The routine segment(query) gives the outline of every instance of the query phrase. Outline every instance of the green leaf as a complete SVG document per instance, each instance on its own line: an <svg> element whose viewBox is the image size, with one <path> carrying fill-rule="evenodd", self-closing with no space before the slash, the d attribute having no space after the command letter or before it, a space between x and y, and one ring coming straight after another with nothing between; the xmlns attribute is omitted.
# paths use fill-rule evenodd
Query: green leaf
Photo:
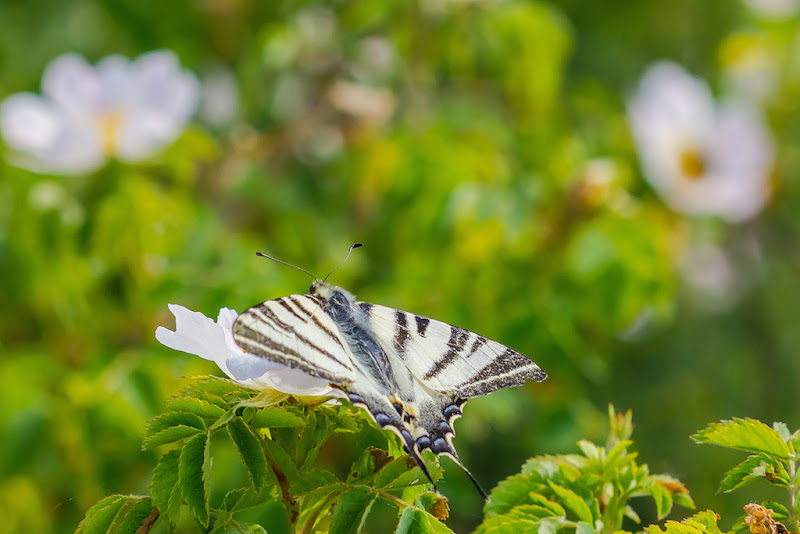
<svg viewBox="0 0 800 534"><path fill-rule="evenodd" d="M256 490L260 490L265 486L267 475L267 464L265 455L259 439L248 426L241 417L236 417L227 424L228 433L236 446L245 465Z"/></svg>
<svg viewBox="0 0 800 534"><path fill-rule="evenodd" d="M718 493L727 493L760 479L764 479L776 484L789 485L788 474L781 462L765 454L750 455L746 460L745 460L727 472L720 485Z"/></svg>
<svg viewBox="0 0 800 534"><path fill-rule="evenodd" d="M215 421L209 428L211 430L215 430L225 425L230 421L236 416L236 409L230 409L224 414Z"/></svg>
<svg viewBox="0 0 800 534"><path fill-rule="evenodd" d="M667 516L671 511L673 502L672 495L665 487L657 483L652 483L648 491L655 501L658 519L660 520Z"/></svg>
<svg viewBox="0 0 800 534"><path fill-rule="evenodd" d="M547 517L543 518L539 516L541 507L524 505L515 508L508 513L495 516L486 520L480 525L474 534L538 534L553 533L563 526L565 519L561 517Z"/></svg>
<svg viewBox="0 0 800 534"><path fill-rule="evenodd" d="M528 496L534 486L525 475L518 474L510 477L500 482L490 493L490 498L484 507L484 511L485 517L489 518L493 516L506 513L516 506L530 502Z"/></svg>
<svg viewBox="0 0 800 534"><path fill-rule="evenodd" d="M427 483L427 479L411 457L405 455L401 457L393 459L378 472L375 477L373 483L376 488L383 488L394 489L409 485L417 481L417 483Z"/></svg>
<svg viewBox="0 0 800 534"><path fill-rule="evenodd" d="M135 534L140 527L147 525L151 525L159 518L158 514L153 515L154 510L153 501L148 497L144 497L128 509L124 518L120 526L116 531L120 534Z"/></svg>
<svg viewBox="0 0 800 534"><path fill-rule="evenodd" d="M222 505L222 509L232 514L232 513L259 505L263 503L258 494L252 488L238 488L228 492L223 499Z"/></svg>
<svg viewBox="0 0 800 534"><path fill-rule="evenodd" d="M172 450L163 455L154 469L152 478L150 484L150 491L153 503L167 519L174 524L176 518L171 513L169 504L173 492L178 484L178 471L180 451L176 450Z"/></svg>
<svg viewBox="0 0 800 534"><path fill-rule="evenodd" d="M88 510L85 517L78 526L75 534L106 534L111 527L120 511L127 502L127 497L122 495L112 495L103 499Z"/></svg>
<svg viewBox="0 0 800 534"><path fill-rule="evenodd" d="M273 470L275 469L280 470L285 477L289 480L295 480L298 476L298 470L291 457L275 440L265 439L263 445L269 461Z"/></svg>
<svg viewBox="0 0 800 534"><path fill-rule="evenodd" d="M212 376L205 376L203 377L198 377L198 382L186 388L179 393L182 395L194 395L198 392L206 392L220 397L224 400L229 397L232 399L237 398L242 396L246 397L250 396L249 392L237 383L229 379Z"/></svg>
<svg viewBox="0 0 800 534"><path fill-rule="evenodd" d="M194 427L180 425L182 426L173 426L165 429L145 439L142 446L143 450L151 450L159 446L175 442L204 432Z"/></svg>
<svg viewBox="0 0 800 534"><path fill-rule="evenodd" d="M204 430L205 426L201 418L194 414L182 412L168 412L170 413L161 414L151 419L147 424L145 430L145 438L142 448L145 450L153 449L157 446L180 440L193 435Z"/></svg>
<svg viewBox="0 0 800 534"><path fill-rule="evenodd" d="M539 505L551 511L550 515L555 516L566 516L566 512L563 507L559 504L546 498L545 496L534 492L530 492L529 497L530 501Z"/></svg>
<svg viewBox="0 0 800 534"><path fill-rule="evenodd" d="M227 406L223 407L213 403L208 400L196 397L176 397L167 402L167 408L176 412L185 412L192 413L202 418L212 419L216 420L225 414L227 410Z"/></svg>
<svg viewBox="0 0 800 534"><path fill-rule="evenodd" d="M657 525L651 525L643 529L650 534L723 534L720 530L717 524L718 517L716 513L710 510L706 510L698 513L680 522L672 521L666 521L664 531Z"/></svg>
<svg viewBox="0 0 800 534"><path fill-rule="evenodd" d="M255 428L277 428L300 427L305 426L305 420L298 416L281 408L273 407L267 407L257 411L251 420L249 424Z"/></svg>
<svg viewBox="0 0 800 534"><path fill-rule="evenodd" d="M376 499L377 495L370 488L363 486L359 486L345 493L337 500L333 510L333 515L329 532L332 534L355 534L361 531L369 511Z"/></svg>
<svg viewBox="0 0 800 534"><path fill-rule="evenodd" d="M145 429L145 437L152 436L167 428L175 426L187 426L196 428L200 430L205 430L205 425L202 419L195 414L183 412L170 412L158 415L148 422Z"/></svg>
<svg viewBox="0 0 800 534"><path fill-rule="evenodd" d="M369 447L353 465L347 478L347 482L351 483L365 479L370 477L389 463L392 459L386 451L372 447Z"/></svg>
<svg viewBox="0 0 800 534"><path fill-rule="evenodd" d="M413 507L406 507L401 514L399 522L397 527L396 534L453 534L452 530L438 520L429 513L421 509Z"/></svg>
<svg viewBox="0 0 800 534"><path fill-rule="evenodd" d="M743 419L735 418L731 420L725 420L718 423L709 424L706 428L693 435L692 439L699 443L706 443L758 453L765 453L783 459L789 459L790 453L788 446L777 431L757 420L748 418Z"/></svg>
<svg viewBox="0 0 800 534"><path fill-rule="evenodd" d="M179 482L182 495L193 514L205 528L209 525L209 511L208 470L210 459L208 452L209 438L208 434L201 434L192 438L186 443L181 451L179 466Z"/></svg>
<svg viewBox="0 0 800 534"><path fill-rule="evenodd" d="M589 441L585 440L581 440L577 443L579 447L585 456L589 459L595 461L599 461L601 456L601 450L593 443Z"/></svg>
<svg viewBox="0 0 800 534"><path fill-rule="evenodd" d="M585 522L581 521L576 524L576 534L594 534L595 530L593 526Z"/></svg>
<svg viewBox="0 0 800 534"><path fill-rule="evenodd" d="M324 486L341 482L333 473L322 470L312 470L302 476L291 484L290 489L290 493L298 495L312 491Z"/></svg>
<svg viewBox="0 0 800 534"><path fill-rule="evenodd" d="M593 525L594 519L590 509L582 497L581 497L570 489L560 486L550 481L547 482L553 490L559 497L563 501L564 505L575 513L579 519Z"/></svg>

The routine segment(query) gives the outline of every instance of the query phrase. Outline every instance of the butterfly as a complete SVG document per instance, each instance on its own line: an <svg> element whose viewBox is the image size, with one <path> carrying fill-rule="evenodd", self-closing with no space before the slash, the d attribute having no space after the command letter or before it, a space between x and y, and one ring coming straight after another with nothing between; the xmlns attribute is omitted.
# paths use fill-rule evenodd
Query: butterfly
<svg viewBox="0 0 800 534"><path fill-rule="evenodd" d="M467 399L488 394L500 388L520 386L528 379L543 381L547 375L535 362L520 353L474 332L439 321L393 308L357 301L351 293L326 281L343 263L322 280L315 278L307 295L293 295L266 301L248 309L237 317L232 327L234 340L240 347L250 353L329 381L330 385L355 405L366 409L380 427L389 429L400 437L409 455L436 489L434 482L421 456L421 451L429 449L438 455L446 455L463 469L484 499L489 499L474 477L460 460L453 444L453 421L461 416ZM282 261L258 252L258 255L295 267ZM350 252L362 244L350 246Z"/></svg>

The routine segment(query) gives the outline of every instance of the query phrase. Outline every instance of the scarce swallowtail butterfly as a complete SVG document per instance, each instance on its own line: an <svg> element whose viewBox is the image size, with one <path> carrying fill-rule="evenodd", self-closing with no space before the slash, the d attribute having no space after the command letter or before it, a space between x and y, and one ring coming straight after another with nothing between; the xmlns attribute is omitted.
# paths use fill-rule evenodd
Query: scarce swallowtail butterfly
<svg viewBox="0 0 800 534"><path fill-rule="evenodd" d="M400 437L407 451L433 485L433 480L420 455L422 450L430 449L436 454L449 456L465 471L482 496L488 498L473 476L460 461L453 445L453 421L462 415L464 405L468 399L490 393L500 388L520 386L528 379L543 381L547 375L537 364L522 354L476 333L442 322L388 307L357 301L350 292L325 282L343 263L322 280L315 278L307 295L293 295L266 301L250 308L238 316L232 327L234 340L243 350L329 381L331 386L352 403L367 410L380 427L389 429ZM258 255L295 267L274 258L258 253ZM351 246L349 253L361 244Z"/></svg>

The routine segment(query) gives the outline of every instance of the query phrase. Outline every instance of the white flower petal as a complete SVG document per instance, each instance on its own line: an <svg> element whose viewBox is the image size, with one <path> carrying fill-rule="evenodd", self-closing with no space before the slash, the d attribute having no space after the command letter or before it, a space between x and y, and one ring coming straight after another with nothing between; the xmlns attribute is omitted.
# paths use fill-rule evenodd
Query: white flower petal
<svg viewBox="0 0 800 534"><path fill-rule="evenodd" d="M223 327L201 313L192 311L182 306L169 303L168 307L175 317L176 321L176 328L174 332L162 327L157 328L156 337L159 342L171 348L199 356L205 359L214 361L226 374L230 375L224 362L233 354L225 341L225 335Z"/></svg>
<svg viewBox="0 0 800 534"><path fill-rule="evenodd" d="M102 166L105 159L97 133L92 124L87 123L65 113L52 103L36 95L21 93L7 98L0 106L0 129L6 142L9 146L30 156L19 164L36 172L48 172L55 171L67 174L75 174L93 171Z"/></svg>
<svg viewBox="0 0 800 534"><path fill-rule="evenodd" d="M48 101L37 95L29 93L19 93L6 98L0 105L0 129L6 144L18 150L33 153L50 150L57 137L62 129L63 118L57 109Z"/></svg>
<svg viewBox="0 0 800 534"><path fill-rule="evenodd" d="M226 375L245 386L257 389L275 389L286 394L310 396L342 396L330 387L328 381L311 376L303 372L246 352L235 344L232 333L232 325L238 315L234 309L222 308L216 322L201 313L192 311L182 306L170 304L169 308L176 317L176 328L174 332L162 327L157 328L156 337L159 342L171 348L199 356L205 359L214 361Z"/></svg>
<svg viewBox="0 0 800 534"><path fill-rule="evenodd" d="M71 113L85 113L95 111L100 93L100 87L96 72L86 61L83 57L77 54L65 54L53 60L45 69L42 79L42 93L58 105L61 109Z"/></svg>
<svg viewBox="0 0 800 534"><path fill-rule="evenodd" d="M95 69L99 84L98 107L107 112L120 112L130 107L132 89L131 61L122 55L112 55L104 58L97 63Z"/></svg>
<svg viewBox="0 0 800 534"><path fill-rule="evenodd" d="M199 84L196 78L191 72L182 70L175 54L169 51L156 51L139 56L132 66L132 74L136 89L136 104L139 109L145 109L161 113L184 122L197 108L199 97Z"/></svg>
<svg viewBox="0 0 800 534"><path fill-rule="evenodd" d="M117 141L117 154L122 160L133 161L141 160L151 156L178 137L184 128L188 119L197 108L199 96L199 85L193 74L181 70L176 56L170 51L157 51L140 56L131 66L130 97L129 107L122 118Z"/></svg>

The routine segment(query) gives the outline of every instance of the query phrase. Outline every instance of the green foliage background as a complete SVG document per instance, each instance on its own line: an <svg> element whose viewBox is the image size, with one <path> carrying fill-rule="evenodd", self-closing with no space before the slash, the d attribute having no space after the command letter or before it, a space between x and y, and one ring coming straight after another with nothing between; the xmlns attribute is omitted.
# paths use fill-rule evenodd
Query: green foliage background
<svg viewBox="0 0 800 534"><path fill-rule="evenodd" d="M254 257L258 249L322 274L338 263L352 242L365 242L333 280L362 299L446 320L496 339L534 358L551 375L547 381L472 401L456 427L460 456L487 489L516 472L530 456L573 452L575 441L605 437L606 405L633 409L640 453L654 471L679 475L698 505L735 518L748 496L714 496L720 477L736 455L691 445L688 436L713 420L746 416L798 427L800 319L800 220L799 37L797 20L765 23L736 3L722 0L557 2L262 2L254 0L156 1L113 0L39 1L0 4L0 96L37 88L42 70L60 52L77 51L94 61L110 53L136 54L159 48L173 49L199 75L220 64L232 69L240 91L240 115L230 127L211 127L197 119L177 142L152 161L134 166L113 162L95 174L72 178L36 175L0 161L0 518L9 531L71 533L87 509L110 493L145 493L157 454L140 449L145 424L185 382L184 376L217 372L209 362L162 347L152 335L157 325L173 325L166 303L175 302L214 317L222 305L241 310L265 299L306 290L307 276ZM655 59L673 58L719 87L731 44L746 37L768 44L782 70L778 90L765 104L777 144L776 191L768 210L752 222L731 227L714 220L687 220L669 211L641 178L625 116L625 101L645 67ZM729 251L740 282L734 295L712 303L682 283L677 267L687 244L702 236ZM370 86L390 91L396 105L390 120L376 122L336 110L327 96L334 81L352 79L356 71ZM471 530L481 520L481 503L465 476L446 460L441 488L451 501L451 529ZM363 53L367 38L385 39L395 58L387 69L372 68ZM330 466L349 464L358 454L343 443L322 450ZM215 458L215 468L246 478L235 453ZM599 163L612 178L600 188L591 186ZM656 520L655 508L646 502L638 512L645 524ZM44 189L55 202L38 203Z"/></svg>

